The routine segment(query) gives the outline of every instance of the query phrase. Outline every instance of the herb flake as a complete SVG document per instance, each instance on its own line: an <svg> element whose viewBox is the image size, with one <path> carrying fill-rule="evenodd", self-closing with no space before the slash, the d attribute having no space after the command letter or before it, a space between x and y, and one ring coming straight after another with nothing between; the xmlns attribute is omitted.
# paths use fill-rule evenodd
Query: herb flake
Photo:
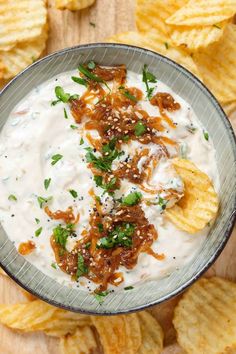
<svg viewBox="0 0 236 354"><path fill-rule="evenodd" d="M143 74L142 81L145 83L147 95L147 99L148 97L149 101L152 96L154 89L149 87L149 83L156 83L157 81L156 77L149 71L147 70L147 66L145 63L143 70Z"/></svg>
<svg viewBox="0 0 236 354"><path fill-rule="evenodd" d="M8 200L11 201L17 201L17 197L14 195L12 194L8 196Z"/></svg>
<svg viewBox="0 0 236 354"><path fill-rule="evenodd" d="M81 276L87 274L88 272L88 268L85 264L83 256L79 253L78 254L78 262L76 274L77 279Z"/></svg>
<svg viewBox="0 0 236 354"><path fill-rule="evenodd" d="M56 263L54 261L52 264L51 262L51 267L55 269L57 269Z"/></svg>
<svg viewBox="0 0 236 354"><path fill-rule="evenodd" d="M204 131L203 134L206 141L209 141L209 133L206 131Z"/></svg>
<svg viewBox="0 0 236 354"><path fill-rule="evenodd" d="M38 195L37 200L39 204L40 208L42 208L44 204L48 203L51 199L52 201L52 196L46 198L39 196Z"/></svg>
<svg viewBox="0 0 236 354"><path fill-rule="evenodd" d="M39 236L41 233L43 228L41 227L39 228L35 231L35 237L39 237Z"/></svg>
<svg viewBox="0 0 236 354"><path fill-rule="evenodd" d="M86 87L88 86L88 84L86 80L78 77L72 76L71 79L75 82Z"/></svg>
<svg viewBox="0 0 236 354"><path fill-rule="evenodd" d="M97 248L111 249L117 246L130 247L132 246L132 236L134 232L135 228L135 225L130 223L124 223L121 225L117 226L110 232L106 236L99 239L97 244Z"/></svg>
<svg viewBox="0 0 236 354"><path fill-rule="evenodd" d="M63 88L60 86L56 86L55 89L55 94L57 98L57 100L56 100L51 103L53 106L60 102L67 103L70 101L68 100L77 99L79 96L77 94L71 95L70 94L65 92Z"/></svg>
<svg viewBox="0 0 236 354"><path fill-rule="evenodd" d="M136 136L139 136L137 137L141 136L145 133L147 129L146 125L144 125L142 121L140 121L135 125L135 129L134 131Z"/></svg>
<svg viewBox="0 0 236 354"><path fill-rule="evenodd" d="M60 154L56 154L51 157L52 159L51 165L55 165L59 160L63 158L64 157Z"/></svg>
<svg viewBox="0 0 236 354"><path fill-rule="evenodd" d="M100 303L98 304L102 304L105 300L105 298L109 293L109 291L102 291L104 292L96 293L94 295L95 299Z"/></svg>
<svg viewBox="0 0 236 354"><path fill-rule="evenodd" d="M132 286L128 286L123 288L125 289L123 290L131 290L135 288Z"/></svg>
<svg viewBox="0 0 236 354"><path fill-rule="evenodd" d="M135 205L139 203L142 197L142 194L140 192L136 192L136 191L134 192L129 194L122 199L122 204L126 205L127 206L131 206Z"/></svg>
<svg viewBox="0 0 236 354"><path fill-rule="evenodd" d="M96 186L101 188L104 189L104 193L113 194L113 192L116 188L117 190L116 182L117 184L117 178L115 177L111 178L109 182L105 183L103 181L103 177L98 175L95 175L94 178L94 180L96 184Z"/></svg>
<svg viewBox="0 0 236 354"><path fill-rule="evenodd" d="M44 182L44 186L46 190L47 190L51 182L51 178L47 179L45 179Z"/></svg>
<svg viewBox="0 0 236 354"><path fill-rule="evenodd" d="M60 245L64 250L66 245L67 239L68 237L73 234L74 230L73 229L73 224L69 224L64 227L61 225L59 225L53 229L53 233L55 240L56 243Z"/></svg>
<svg viewBox="0 0 236 354"><path fill-rule="evenodd" d="M77 191L76 191L72 189L70 191L69 189L69 193L73 196L71 197L76 198L78 197L78 195Z"/></svg>
<svg viewBox="0 0 236 354"><path fill-rule="evenodd" d="M136 102L138 101L136 97L129 92L127 88L126 90L124 86L120 86L119 89L122 94L127 98L132 101Z"/></svg>
<svg viewBox="0 0 236 354"><path fill-rule="evenodd" d="M68 115L66 109L64 107L63 111L64 109L64 118L67 119L68 119Z"/></svg>

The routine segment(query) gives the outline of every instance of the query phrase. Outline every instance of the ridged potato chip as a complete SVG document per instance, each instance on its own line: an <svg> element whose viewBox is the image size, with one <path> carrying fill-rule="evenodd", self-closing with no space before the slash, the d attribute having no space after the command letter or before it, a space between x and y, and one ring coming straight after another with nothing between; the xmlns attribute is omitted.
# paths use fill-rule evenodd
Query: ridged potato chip
<svg viewBox="0 0 236 354"><path fill-rule="evenodd" d="M211 0L210 3L205 0L190 0L186 5L181 8L166 20L166 23L174 25L184 26L185 25L190 26L194 26L213 25L230 18L233 17L236 12L236 0Z"/></svg>
<svg viewBox="0 0 236 354"><path fill-rule="evenodd" d="M149 313L146 311L142 311L137 314L139 319L140 323L142 338L142 343L140 348L139 349L138 354L159 354L162 352L163 348L163 341L164 335L161 327L154 317Z"/></svg>
<svg viewBox="0 0 236 354"><path fill-rule="evenodd" d="M236 353L236 284L226 280L215 277L210 279L201 279L190 288L184 295L175 309L173 323L177 333L177 338L178 342L188 354L217 354Z"/></svg>
<svg viewBox="0 0 236 354"><path fill-rule="evenodd" d="M214 26L191 27L185 26L174 26L171 33L171 39L174 44L178 46L183 46L188 49L192 51L209 46L212 43L219 41L224 34L224 30L228 22L229 21L224 21L219 24Z"/></svg>
<svg viewBox="0 0 236 354"><path fill-rule="evenodd" d="M74 334L65 336L60 339L60 353L63 354L86 354L91 353L95 350L97 349L97 345L95 337L92 328L88 326L84 326L84 327L77 328L75 333Z"/></svg>
<svg viewBox="0 0 236 354"><path fill-rule="evenodd" d="M41 34L43 28L46 24L47 20L47 15L46 4L45 0L23 0L19 1L13 0L0 0L0 16L1 20L0 33L0 50L4 51L12 49L18 42L33 40Z"/></svg>
<svg viewBox="0 0 236 354"><path fill-rule="evenodd" d="M184 182L185 188L184 196L171 208L166 209L165 214L168 219L179 229L193 234L201 230L216 216L218 209L218 198L212 183L207 175L198 169L191 161L183 159L173 159L173 165L177 172Z"/></svg>
<svg viewBox="0 0 236 354"><path fill-rule="evenodd" d="M36 300L25 304L5 305L0 305L0 323L4 324L12 329L18 330L23 332L42 331L51 336L61 336L70 333L74 333L77 327L88 325L91 323L89 316L73 313L50 305L40 300Z"/></svg>
<svg viewBox="0 0 236 354"><path fill-rule="evenodd" d="M205 83L215 96L219 99L221 103L227 103L235 100L236 96L236 25L232 24L228 24L224 32L224 35L220 41L216 43L211 45L207 48L205 50L199 51L193 56L195 63L196 63Z"/></svg>
<svg viewBox="0 0 236 354"><path fill-rule="evenodd" d="M201 76L196 65L190 55L184 52L182 49L173 47L170 43L169 38L160 33L156 31L151 31L147 33L141 33L130 31L131 32L126 32L114 35L107 40L110 42L123 43L143 47L155 51L161 54L166 56L182 65L187 69L200 78Z"/></svg>
<svg viewBox="0 0 236 354"><path fill-rule="evenodd" d="M187 3L188 0L164 0L166 1L160 0L137 0L136 11L136 24L139 31L144 32L148 32L156 29L159 33L163 33L165 36L168 32L168 26L164 21L182 6Z"/></svg>
<svg viewBox="0 0 236 354"><path fill-rule="evenodd" d="M47 35L47 28L45 27L41 35L32 41L19 43L9 51L0 51L0 60L3 64L4 70L2 75L3 79L8 79L13 77L33 62L38 59L41 54L46 47Z"/></svg>
<svg viewBox="0 0 236 354"><path fill-rule="evenodd" d="M57 8L62 10L67 9L73 11L80 10L88 7L92 5L95 1L96 0L56 0L56 6Z"/></svg>
<svg viewBox="0 0 236 354"><path fill-rule="evenodd" d="M130 315L122 315L109 317L99 316L92 316L92 322L96 329L100 337L100 340L104 350L104 354L129 354L137 352L141 345L141 333L139 321L138 317L135 313Z"/></svg>

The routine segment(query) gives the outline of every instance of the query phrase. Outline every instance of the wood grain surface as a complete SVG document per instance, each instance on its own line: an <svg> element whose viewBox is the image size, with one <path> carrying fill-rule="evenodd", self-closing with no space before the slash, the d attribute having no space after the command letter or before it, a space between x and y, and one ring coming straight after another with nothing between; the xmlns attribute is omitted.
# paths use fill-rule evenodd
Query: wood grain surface
<svg viewBox="0 0 236 354"><path fill-rule="evenodd" d="M58 11L53 6L53 0L49 1L49 19L50 33L46 52L51 53L57 50L79 44L105 41L106 38L117 32L126 31L135 29L134 12L135 0L97 0L95 4L88 9L73 13L68 11ZM47 337L41 333L31 334L20 334L13 332L2 326L0 328L0 354L58 354L58 340L53 338ZM206 274L207 276L218 275L236 281L236 231L235 229L226 247L216 262ZM175 342L175 332L172 326L171 321L174 307L178 301L178 297L159 306L154 307L150 310L160 322L165 332L165 345L170 347L164 350L165 354L173 353L173 347L170 345ZM4 276L0 276L0 303L13 303L25 301L25 297L12 281ZM230 119L236 131L236 116ZM95 27L90 24L94 23Z"/></svg>

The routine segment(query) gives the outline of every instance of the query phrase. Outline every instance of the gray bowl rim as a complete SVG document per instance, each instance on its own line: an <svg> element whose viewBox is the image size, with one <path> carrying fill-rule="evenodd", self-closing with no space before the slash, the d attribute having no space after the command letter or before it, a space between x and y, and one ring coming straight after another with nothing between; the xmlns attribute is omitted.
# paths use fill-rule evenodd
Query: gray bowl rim
<svg viewBox="0 0 236 354"><path fill-rule="evenodd" d="M100 42L98 43L91 43L78 45L59 50L47 55L33 63L23 70L8 83L5 86L0 92L0 96L21 76L27 72L32 67L37 68L43 62L51 58L60 56L66 53L90 48L92 49L99 48L112 48L116 47L124 49L128 49L130 48L137 52L145 53L149 53L179 70L199 87L209 99L216 109L221 112L220 118L222 119L226 129L232 134L234 144L233 145L233 150L235 161L236 163L236 137L231 124L219 102L203 82L199 80L196 76L184 67L176 62L154 51L140 47L126 44ZM234 209L228 220L228 225L225 231L220 245L214 254L198 273L178 289L162 298L161 300L157 300L143 305L137 306L131 309L113 312L105 312L85 311L82 309L76 309L72 306L67 306L62 303L49 299L43 295L39 295L21 282L21 280L15 277L2 263L0 258L0 265L5 272L19 285L28 292L40 299L54 306L73 312L100 316L107 315L105 316L132 313L143 310L167 301L181 294L196 281L211 267L222 252L226 245L232 233L234 225L236 221L236 198L235 196Z"/></svg>

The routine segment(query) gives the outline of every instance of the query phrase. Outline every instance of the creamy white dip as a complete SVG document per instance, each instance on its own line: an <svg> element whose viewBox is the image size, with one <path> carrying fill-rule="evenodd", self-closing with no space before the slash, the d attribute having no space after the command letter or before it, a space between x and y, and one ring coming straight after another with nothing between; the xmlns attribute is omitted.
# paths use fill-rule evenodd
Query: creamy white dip
<svg viewBox="0 0 236 354"><path fill-rule="evenodd" d="M88 192L93 187L96 194L101 196L104 210L108 211L112 206L112 198L106 194L102 196L103 190L95 185L92 172L88 167L85 157L86 152L85 148L90 145L82 124L76 124L67 104L62 102L54 106L50 105L55 98L54 86L62 86L66 92L81 95L87 88L72 81L70 76L78 76L77 70L60 74L32 90L12 111L0 135L0 220L6 232L17 248L20 243L32 240L36 245L36 249L25 258L43 272L61 283L71 286L80 286L85 283L89 290L95 287L82 276L77 283L73 281L55 265L55 259L53 251L50 245L50 238L53 229L60 221L51 220L39 206L37 196L53 197L49 204L51 210L66 210L69 205L73 207L75 214L80 213L80 220L76 228L77 237L68 239L66 247L71 250L84 229L88 229L90 213L94 205L94 201ZM140 254L138 263L132 270L120 269L124 274L124 282L118 287L126 287L144 280L161 278L166 276L190 262L203 243L210 228L208 227L194 236L179 230L172 224L166 220L162 209L157 205L148 206L142 203L143 210L150 223L154 224L158 234L158 238L154 243L152 247L154 251L165 254L165 259L160 261L145 253ZM217 191L219 186L215 152L211 139L206 140L206 132L196 117L190 105L160 81L155 84L150 84L155 88L154 92L169 92L182 107L174 112L168 112L168 116L176 123L176 129L172 129L166 124L166 129L162 134L180 143L180 155L191 160L211 178ZM162 160L153 172L150 183L153 186L164 185L166 189L173 188L180 191L183 186L181 181L171 166L171 161ZM124 145L120 148L126 153L112 163L114 168L129 155L133 156L136 151L145 147L136 140ZM149 195L139 189L138 185L133 184L126 180L122 180L121 187L116 193L116 198L128 194L134 190L141 191L145 198L154 199L158 196ZM137 87L145 93L145 86L140 75L128 71L127 80L127 86ZM137 103L152 116L160 116L158 107L151 105L146 98ZM61 154L62 158L54 165L50 164L54 154ZM51 178L51 183L46 191L44 185L44 180ZM68 190L76 190L79 196L74 199ZM169 146L168 150L172 157L176 154L176 150ZM158 146L149 143L148 148L153 152ZM42 227L41 234L36 238L35 231ZM14 195L17 200L9 200L9 195ZM97 132L89 131L92 136L98 136ZM72 129L75 125L79 129Z"/></svg>

